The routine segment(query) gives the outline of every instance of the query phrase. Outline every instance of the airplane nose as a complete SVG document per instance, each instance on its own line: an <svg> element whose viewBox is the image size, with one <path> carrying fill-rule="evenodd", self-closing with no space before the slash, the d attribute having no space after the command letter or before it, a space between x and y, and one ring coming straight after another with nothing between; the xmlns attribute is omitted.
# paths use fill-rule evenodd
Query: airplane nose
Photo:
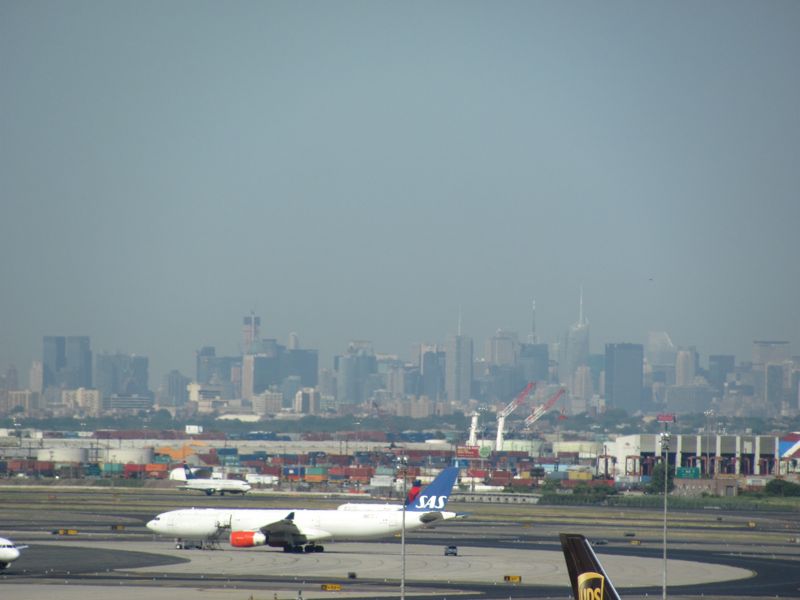
<svg viewBox="0 0 800 600"><path fill-rule="evenodd" d="M157 532L157 521L155 520L149 520L151 521L147 522L146 527L150 530L154 532Z"/></svg>

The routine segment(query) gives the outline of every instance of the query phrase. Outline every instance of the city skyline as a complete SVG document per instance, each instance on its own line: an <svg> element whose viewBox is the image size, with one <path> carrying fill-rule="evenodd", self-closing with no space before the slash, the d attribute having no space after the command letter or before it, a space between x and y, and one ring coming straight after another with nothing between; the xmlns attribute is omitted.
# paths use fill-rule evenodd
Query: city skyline
<svg viewBox="0 0 800 600"><path fill-rule="evenodd" d="M265 333L255 338L248 323L261 318L252 311L241 319L246 325L237 332L242 342L238 348L229 352L212 341L191 351L191 360L182 367L174 363L159 370L153 370L149 354L117 350L113 352L91 347L92 336L41 336L39 354L26 363L0 365L0 373L15 367L20 382L26 379L25 374L38 363L43 367L41 374L43 385L59 387L58 375L48 368L48 363L60 363L64 371L60 387L67 389L88 386L85 382L93 379L95 361L123 360L125 365L134 360L144 360L144 372L149 372L149 385L153 390L170 373L177 371L195 381L201 369L200 360L205 353L210 351L212 357L236 357L253 360L271 354L280 347L298 352L313 352L317 372L334 367L337 360L347 356L355 348L367 348L370 356L395 356L402 362L424 366L424 357L421 353L439 348L441 353L452 352L455 357L464 353L472 359L466 362L467 367L456 367L451 364L448 369L470 369L461 386L472 380L472 365L482 361L488 364L503 365L505 361L497 355L496 341L506 338L516 346L542 345L556 348L559 355L549 357L559 367L561 380L571 387L570 379L578 366L589 366L590 357L607 354L609 346L641 345L643 364L657 367L662 364L671 364L676 370L679 385L689 385L695 373L692 362L690 375L681 376L687 360L696 360L698 365L713 371L715 358L726 357L733 360L732 365L778 363L800 357L788 340L751 340L747 354L741 355L730 352L704 352L695 345L673 344L668 332L647 332L646 340L620 341L595 341L593 348L581 297L580 318L554 339L548 340L537 337L537 341L525 340L524 332L499 329L486 338L485 352L476 352L473 348L482 346L477 338L465 332L447 335L445 341L429 341L412 343L406 355L391 348L376 348L372 340L349 340L330 356L320 360L317 354L319 349L299 344L300 337L293 330L284 341ZM76 376L64 349L65 345L81 343L80 352L89 353L88 375ZM782 348L780 361L761 357L762 347L771 347L777 344ZM579 347L584 352L579 360L575 358L575 350L570 347L578 325L580 333ZM508 364L523 365L525 358L524 354L515 356ZM462 403L469 395L451 390L448 396L453 395ZM61 339L60 359L54 356L53 344ZM671 346L667 349L663 347L662 336ZM303 377L317 377L306 370ZM648 360L647 354L653 354L655 359ZM95 380L89 387L99 387ZM87 365L87 359L81 358L82 364ZM662 361L657 357L670 357Z"/></svg>
<svg viewBox="0 0 800 600"><path fill-rule="evenodd" d="M146 355L155 379L175 368L190 374L195 351L210 344L226 355L239 351L241 316L256 311L262 335L285 342L296 331L303 347L319 349L324 366L353 339L371 339L376 349L409 356L414 343L447 341L463 314L463 331L476 341L476 355L497 329L528 333L531 301L536 298L538 336L547 342L563 335L578 316L578 289L583 286L593 354L607 342L644 342L649 331L667 331L677 346L695 346L704 355L731 354L745 360L755 339L779 339L800 349L800 284L791 266L799 252L800 69L800 3L789 1L690 4L475 2L379 4L362 3L192 2L117 4L79 0L68 4L12 2L0 5L1 102L0 185L3 213L0 223L0 366L14 364L23 372L40 354L43 335L91 336L93 350Z"/></svg>

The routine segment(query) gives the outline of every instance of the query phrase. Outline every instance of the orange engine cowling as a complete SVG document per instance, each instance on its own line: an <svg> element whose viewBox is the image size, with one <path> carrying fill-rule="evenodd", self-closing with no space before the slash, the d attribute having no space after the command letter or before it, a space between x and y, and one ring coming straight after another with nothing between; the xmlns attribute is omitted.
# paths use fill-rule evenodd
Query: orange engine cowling
<svg viewBox="0 0 800 600"><path fill-rule="evenodd" d="M235 547L250 547L262 545L266 544L266 537L261 531L233 531L230 535L230 544Z"/></svg>

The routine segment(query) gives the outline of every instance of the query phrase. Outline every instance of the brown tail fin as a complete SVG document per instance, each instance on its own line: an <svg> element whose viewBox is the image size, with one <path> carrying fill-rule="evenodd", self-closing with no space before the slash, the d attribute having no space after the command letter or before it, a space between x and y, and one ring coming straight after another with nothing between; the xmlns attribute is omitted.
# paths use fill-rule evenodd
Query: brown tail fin
<svg viewBox="0 0 800 600"><path fill-rule="evenodd" d="M572 587L575 600L621 600L617 592L594 552L589 541L581 534L560 534L560 538Z"/></svg>

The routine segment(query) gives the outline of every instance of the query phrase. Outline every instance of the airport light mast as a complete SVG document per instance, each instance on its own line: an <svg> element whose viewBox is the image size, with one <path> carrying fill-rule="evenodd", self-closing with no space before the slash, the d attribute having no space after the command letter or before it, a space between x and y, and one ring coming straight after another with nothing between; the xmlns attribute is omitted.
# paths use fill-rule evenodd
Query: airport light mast
<svg viewBox="0 0 800 600"><path fill-rule="evenodd" d="M407 494L407 483L408 457L402 454L399 458L399 469L402 476L402 506L401 529L401 568L400 591L400 600L405 600L405 584L406 562L405 534Z"/></svg>
<svg viewBox="0 0 800 600"><path fill-rule="evenodd" d="M664 431L660 434L661 450L664 455L664 459L663 463L664 469L664 489L663 512L663 541L662 592L662 600L667 600L667 526L669 466L669 451L670 435L668 429L669 423L674 423L676 419L674 414L660 414L657 418L658 422L664 423Z"/></svg>

